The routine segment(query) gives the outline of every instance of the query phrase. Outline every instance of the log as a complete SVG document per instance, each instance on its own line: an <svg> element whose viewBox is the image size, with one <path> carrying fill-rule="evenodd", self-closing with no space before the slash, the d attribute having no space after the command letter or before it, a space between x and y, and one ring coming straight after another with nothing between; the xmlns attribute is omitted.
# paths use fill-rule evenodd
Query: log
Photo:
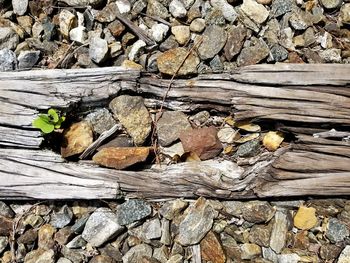
<svg viewBox="0 0 350 263"><path fill-rule="evenodd" d="M162 79L136 71L115 67L78 70L43 70L0 73L0 199L111 199L119 196L136 197L154 200L183 197L190 198L201 196L224 199L311 196L334 196L350 194L350 143L337 138L313 137L314 133L327 134L332 128L347 135L350 131L350 65L316 64L278 64L249 66L230 73L200 76L190 79L175 79L164 105L167 109L194 112L205 109L226 114L233 113L238 120L253 120L263 125L273 125L297 138L290 145L273 153L263 152L259 157L246 160L238 160L239 165L232 160L217 159L198 163L184 163L168 166L153 166L141 171L119 171L100 167L88 161L68 162L52 151L42 149L43 138L41 133L31 127L31 122L40 113L52 107L69 113L107 105L111 99L121 94L136 94L144 97L147 106L159 107L170 80Z"/></svg>

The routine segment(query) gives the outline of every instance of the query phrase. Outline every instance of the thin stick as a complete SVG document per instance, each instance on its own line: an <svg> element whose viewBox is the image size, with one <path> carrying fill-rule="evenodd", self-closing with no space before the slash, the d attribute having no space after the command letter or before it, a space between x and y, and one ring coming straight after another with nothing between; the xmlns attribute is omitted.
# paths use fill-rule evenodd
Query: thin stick
<svg viewBox="0 0 350 263"><path fill-rule="evenodd" d="M92 153L96 150L95 149L99 147L103 141L110 137L111 136L117 131L121 130L122 128L121 124L115 124L112 128L107 131L103 132L96 141L91 144L79 157L79 159L83 159L87 157Z"/></svg>
<svg viewBox="0 0 350 263"><path fill-rule="evenodd" d="M158 154L158 141L156 137L157 124L159 120L162 115L164 104L169 92L174 81L174 79L185 62L190 55L194 50L196 48L202 43L203 39L202 36L192 47L188 52L178 67L172 76L168 85L165 93L162 100L158 116L156 113L156 117L154 122L153 123L154 127L152 131L152 143L156 158L157 163L160 163Z"/></svg>
<svg viewBox="0 0 350 263"><path fill-rule="evenodd" d="M152 39L148 37L144 30L135 25L128 19L119 13L116 13L116 16L118 20L119 20L128 27L129 27L131 31L132 31L142 40L148 45L151 46L155 45L155 43Z"/></svg>
<svg viewBox="0 0 350 263"><path fill-rule="evenodd" d="M75 43L75 41L74 41L69 45L68 49L67 49L62 57L53 68L54 69L55 69L64 61L68 54L68 53Z"/></svg>
<svg viewBox="0 0 350 263"><path fill-rule="evenodd" d="M171 27L171 23L159 17L154 16L146 14L147 13L140 13L140 14L148 17L154 20L164 24L170 27Z"/></svg>

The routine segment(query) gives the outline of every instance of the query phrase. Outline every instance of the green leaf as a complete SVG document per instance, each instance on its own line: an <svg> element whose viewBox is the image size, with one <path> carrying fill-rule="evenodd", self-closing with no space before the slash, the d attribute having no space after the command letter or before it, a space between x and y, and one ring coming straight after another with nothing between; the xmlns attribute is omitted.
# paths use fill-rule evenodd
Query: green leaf
<svg viewBox="0 0 350 263"><path fill-rule="evenodd" d="M43 119L42 120L47 122L48 123L52 122L51 121L48 115L46 114L39 114L38 117L39 118Z"/></svg>
<svg viewBox="0 0 350 263"><path fill-rule="evenodd" d="M33 127L40 129L43 133L51 133L54 129L54 125L50 123L48 123L45 119L40 116L39 117L35 119L32 123Z"/></svg>
<svg viewBox="0 0 350 263"><path fill-rule="evenodd" d="M53 123L57 123L59 120L59 116L57 112L55 112L57 111L53 109L49 109L48 112L48 116L51 117Z"/></svg>
<svg viewBox="0 0 350 263"><path fill-rule="evenodd" d="M61 125L65 120L65 116L61 116L58 121L59 122L55 123L55 129L59 129L61 126Z"/></svg>

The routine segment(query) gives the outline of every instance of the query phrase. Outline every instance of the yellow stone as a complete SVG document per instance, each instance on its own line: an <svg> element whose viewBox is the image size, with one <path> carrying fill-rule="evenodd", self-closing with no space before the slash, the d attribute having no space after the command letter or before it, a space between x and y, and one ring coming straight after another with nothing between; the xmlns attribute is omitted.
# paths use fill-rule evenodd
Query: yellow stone
<svg viewBox="0 0 350 263"><path fill-rule="evenodd" d="M136 70L143 70L142 64L141 66L140 64L133 62L135 61L128 60L124 60L121 66L127 69Z"/></svg>
<svg viewBox="0 0 350 263"><path fill-rule="evenodd" d="M235 123L235 127L236 127L243 130L250 132L259 132L261 131L261 127L259 125L255 124L245 121L240 121L242 122L237 122Z"/></svg>
<svg viewBox="0 0 350 263"><path fill-rule="evenodd" d="M271 131L264 136L263 140L263 144L269 151L273 151L277 150L280 145L284 139L283 134L279 132L275 132Z"/></svg>
<svg viewBox="0 0 350 263"><path fill-rule="evenodd" d="M84 121L83 121L76 123L72 124L69 128L64 131L63 142L61 146L61 154L64 158L78 154L82 153L84 150L88 148L93 141L93 132L91 126L88 122Z"/></svg>
<svg viewBox="0 0 350 263"><path fill-rule="evenodd" d="M302 230L308 230L314 227L317 223L317 218L315 214L316 210L315 208L311 207L300 206L294 218L294 226Z"/></svg>

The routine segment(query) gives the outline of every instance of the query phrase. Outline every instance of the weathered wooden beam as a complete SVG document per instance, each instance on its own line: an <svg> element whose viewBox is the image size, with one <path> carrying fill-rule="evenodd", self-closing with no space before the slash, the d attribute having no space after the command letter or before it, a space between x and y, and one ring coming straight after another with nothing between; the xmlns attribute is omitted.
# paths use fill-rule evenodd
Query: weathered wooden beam
<svg viewBox="0 0 350 263"><path fill-rule="evenodd" d="M138 172L117 170L102 168L88 162L67 162L58 155L50 151L39 150L43 139L42 135L31 127L31 123L38 113L54 107L65 111L79 110L107 105L112 98L122 93L131 93L144 96L147 106L159 106L169 84L168 80L143 75L139 72L118 68L103 68L80 70L53 70L6 73L0 73L0 199L65 199L80 198L85 199L114 198L118 195L156 199L203 196L227 199L313 195L350 195L350 144L345 141L316 138L305 135L333 129L350 132L350 65L333 65L329 64L309 65L278 64L270 65L249 66L229 74L206 75L191 79L181 79L175 80L165 102L165 108L193 112L204 109L236 114L236 119L253 119L257 121L273 123L297 136L298 140L289 147L274 153L263 152L260 159L247 160L245 166L238 166L232 161L215 160L198 163L185 163L163 167L154 167Z"/></svg>

